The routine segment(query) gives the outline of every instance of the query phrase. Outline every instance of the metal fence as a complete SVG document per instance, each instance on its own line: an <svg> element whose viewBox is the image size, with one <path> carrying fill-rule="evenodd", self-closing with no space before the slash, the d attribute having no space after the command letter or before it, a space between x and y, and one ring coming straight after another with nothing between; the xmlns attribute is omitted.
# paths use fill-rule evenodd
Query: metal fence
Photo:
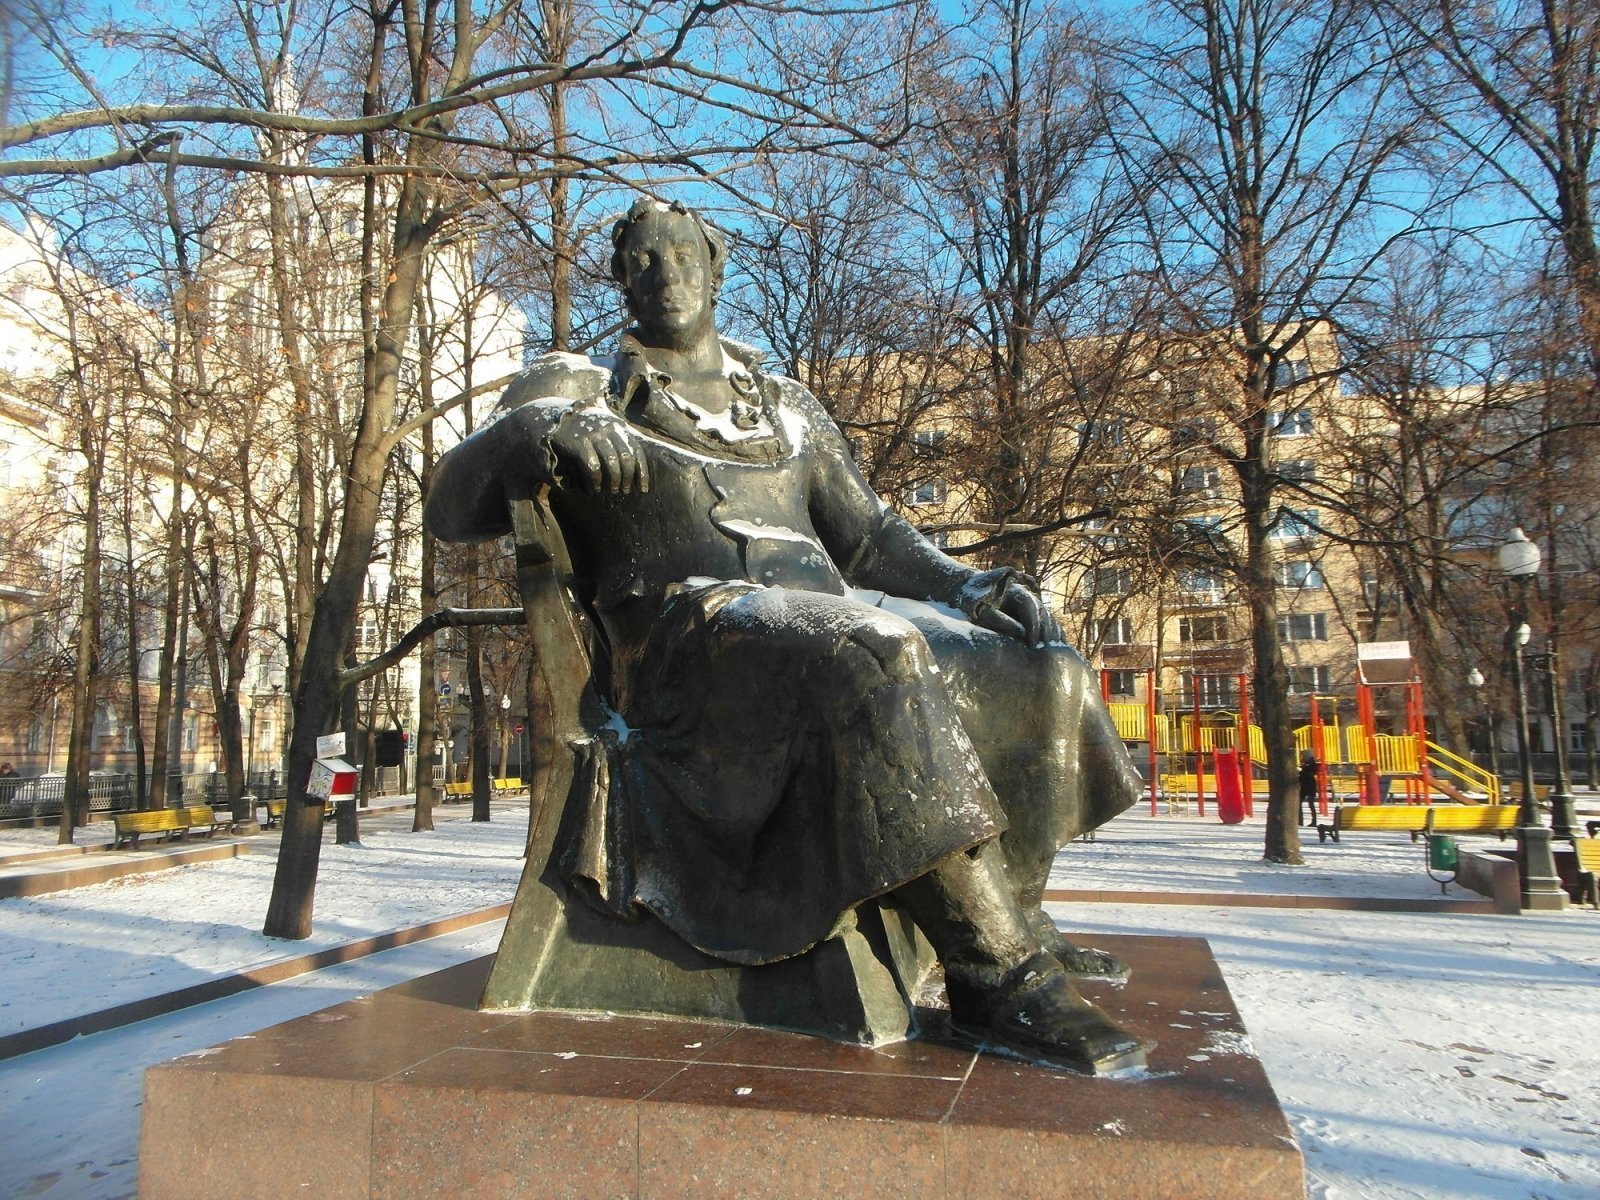
<svg viewBox="0 0 1600 1200"><path fill-rule="evenodd" d="M34 778L0 779L0 821L60 816L65 791L65 776L59 773ZM170 773L163 795L166 805L208 804L220 808L228 804L226 776L220 772ZM97 774L90 775L90 813L107 813L132 809L135 805L134 777L131 773ZM279 771L251 772L246 781L246 791L255 795L258 800L282 799L287 791Z"/></svg>
<svg viewBox="0 0 1600 1200"><path fill-rule="evenodd" d="M66 781L64 775L48 775L29 779L0 779L0 820L58 815L61 811ZM108 812L128 809L133 806L133 777L128 774L97 774L89 777L90 812Z"/></svg>

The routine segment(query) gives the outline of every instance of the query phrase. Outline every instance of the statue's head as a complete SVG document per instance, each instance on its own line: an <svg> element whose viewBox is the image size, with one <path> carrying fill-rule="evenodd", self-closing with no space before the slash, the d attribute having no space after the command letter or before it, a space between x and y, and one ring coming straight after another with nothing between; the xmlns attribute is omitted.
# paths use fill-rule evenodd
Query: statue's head
<svg viewBox="0 0 1600 1200"><path fill-rule="evenodd" d="M642 198L613 227L612 277L621 285L629 311L645 331L673 335L692 325L710 328L711 314L722 284L726 260L726 243L695 211L678 202L667 204Z"/></svg>

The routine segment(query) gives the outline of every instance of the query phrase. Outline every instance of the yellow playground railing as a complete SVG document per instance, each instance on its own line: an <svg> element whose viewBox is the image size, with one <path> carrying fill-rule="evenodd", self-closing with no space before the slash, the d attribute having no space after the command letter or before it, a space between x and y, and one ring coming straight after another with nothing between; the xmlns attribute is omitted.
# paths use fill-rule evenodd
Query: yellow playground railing
<svg viewBox="0 0 1600 1200"><path fill-rule="evenodd" d="M1149 740L1148 721L1148 711L1145 704L1134 702L1111 702L1107 706L1119 736L1123 741L1142 742Z"/></svg>
<svg viewBox="0 0 1600 1200"><path fill-rule="evenodd" d="M1296 728L1293 732L1297 757L1309 750L1315 753L1317 758L1326 765L1344 762L1341 746L1340 728L1335 724L1318 727L1307 725Z"/></svg>
<svg viewBox="0 0 1600 1200"><path fill-rule="evenodd" d="M1429 740L1427 746L1428 754L1427 761L1430 772L1440 776L1446 776L1464 786L1464 790L1484 794L1489 804L1501 804L1501 781L1491 772Z"/></svg>

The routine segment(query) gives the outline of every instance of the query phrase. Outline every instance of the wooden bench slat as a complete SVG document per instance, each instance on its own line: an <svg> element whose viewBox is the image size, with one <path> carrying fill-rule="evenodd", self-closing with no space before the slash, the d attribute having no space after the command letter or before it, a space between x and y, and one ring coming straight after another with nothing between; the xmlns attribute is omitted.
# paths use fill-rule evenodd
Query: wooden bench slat
<svg viewBox="0 0 1600 1200"><path fill-rule="evenodd" d="M1580 883L1579 904L1587 900L1595 909L1600 909L1600 839L1592 835L1588 837L1574 837L1573 844L1576 855Z"/></svg>
<svg viewBox="0 0 1600 1200"><path fill-rule="evenodd" d="M1516 805L1342 805L1336 810L1334 823L1317 823L1319 840L1325 840L1330 836L1338 842L1340 833L1348 831L1401 830L1408 832L1413 842L1423 833L1498 833L1502 838L1515 827L1517 809Z"/></svg>
<svg viewBox="0 0 1600 1200"><path fill-rule="evenodd" d="M133 848L137 848L141 837L148 834L158 834L165 840L183 836L191 826L186 814L180 810L164 808L113 814L114 832L113 848L120 848L125 840Z"/></svg>

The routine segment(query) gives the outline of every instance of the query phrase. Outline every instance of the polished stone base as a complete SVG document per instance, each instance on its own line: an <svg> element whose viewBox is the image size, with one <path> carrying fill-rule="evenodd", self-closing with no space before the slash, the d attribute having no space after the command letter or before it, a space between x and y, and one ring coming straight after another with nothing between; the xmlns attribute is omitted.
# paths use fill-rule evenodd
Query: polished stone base
<svg viewBox="0 0 1600 1200"><path fill-rule="evenodd" d="M973 1053L938 1037L871 1048L721 1023L554 1013L483 1013L475 1007L490 965L486 958L160 1065L146 1073L139 1193L150 1200L202 1197L552 1197L936 1197L1299 1198L1305 1195L1302 1160L1206 943L1196 938L1095 938L1134 967L1128 984L1092 983L1083 989L1122 1024L1157 1043L1148 1070L1127 1078L1092 1078ZM201 1119L223 1119L244 1137L195 1137Z"/></svg>

